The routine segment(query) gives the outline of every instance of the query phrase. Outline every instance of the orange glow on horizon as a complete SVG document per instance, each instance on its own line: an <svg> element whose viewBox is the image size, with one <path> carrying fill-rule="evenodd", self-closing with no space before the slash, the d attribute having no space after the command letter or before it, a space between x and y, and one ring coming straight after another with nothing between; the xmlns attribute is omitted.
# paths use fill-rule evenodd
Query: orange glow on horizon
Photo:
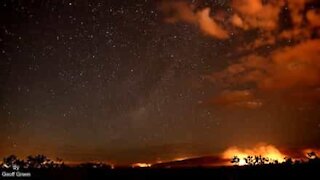
<svg viewBox="0 0 320 180"><path fill-rule="evenodd" d="M133 168L143 168L150 167L153 165L149 163L136 163L131 165Z"/></svg>
<svg viewBox="0 0 320 180"><path fill-rule="evenodd" d="M240 159L239 164L240 165L246 165L246 163L244 159L245 158L249 156L260 156L267 158L271 160L275 160L279 162L280 163L284 162L285 160L286 155L285 155L279 151L276 147L272 145L267 145L261 144L249 149L250 148L245 148L231 147L226 150L222 153L222 158L227 159L231 159L235 156L236 156Z"/></svg>
<svg viewBox="0 0 320 180"><path fill-rule="evenodd" d="M173 161L181 161L192 158L190 157L177 157L179 158L174 158Z"/></svg>

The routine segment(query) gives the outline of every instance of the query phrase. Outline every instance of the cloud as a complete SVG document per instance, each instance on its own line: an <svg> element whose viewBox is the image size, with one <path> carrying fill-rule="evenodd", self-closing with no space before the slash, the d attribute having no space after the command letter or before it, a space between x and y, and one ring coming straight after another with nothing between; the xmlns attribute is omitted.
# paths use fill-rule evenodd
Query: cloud
<svg viewBox="0 0 320 180"><path fill-rule="evenodd" d="M237 27L241 28L247 29L247 27L245 28L245 27L244 23L242 19L238 14L234 14L231 18L230 20L233 25Z"/></svg>
<svg viewBox="0 0 320 180"><path fill-rule="evenodd" d="M311 38L313 33L312 28L316 28L320 27L319 19L320 15L319 10L314 9L306 11L306 4L312 2L312 0L272 1L254 0L234 0L231 2L231 6L234 10L234 13L229 20L233 27L240 28L245 31L252 30L259 30L259 34L253 42L249 42L244 49L254 49L268 45L274 45L278 42L284 40L299 41L303 41ZM280 18L284 18L292 24L292 28L287 28L283 31L279 26ZM287 10L289 13L289 15L281 15L282 10Z"/></svg>
<svg viewBox="0 0 320 180"><path fill-rule="evenodd" d="M306 89L315 88L320 86L320 40L309 40L292 47L288 47L282 48L277 50L269 56L270 65L267 76L262 79L258 83L258 88L265 90L283 90Z"/></svg>
<svg viewBox="0 0 320 180"><path fill-rule="evenodd" d="M210 16L210 8L203 8L205 9L195 11L195 7L191 5L186 2L182 1L164 1L162 2L160 7L162 11L166 16L166 17L165 21L171 23L176 23L180 21L183 22L193 24L199 27L204 34L219 39L226 39L229 37L228 32L221 27L216 21L213 17Z"/></svg>
<svg viewBox="0 0 320 180"><path fill-rule="evenodd" d="M301 26L303 22L303 11L306 3L310 2L312 0L289 0L291 1L287 1L291 16L292 22L295 26Z"/></svg>
<svg viewBox="0 0 320 180"><path fill-rule="evenodd" d="M229 6L233 11L210 14L210 7L200 8L185 1L164 1L164 11L170 22L183 22L193 24L199 27L203 33L217 39L226 39L230 38L229 34L234 34L234 38L243 39L244 32L258 32L251 38L244 38L245 42L238 47L232 50L244 55L238 59L232 61L232 63L220 71L207 75L207 79L224 89L217 95L209 100L212 104L228 107L239 107L253 109L261 107L266 103L265 98L271 99L280 95L286 100L293 101L297 103L320 103L320 40L316 38L320 33L319 29L320 25L320 11L316 8L309 8L310 4L313 0L298 0L282 1L272 0L268 1L260 0L231 0ZM290 26L284 28L279 25L281 18L285 18ZM262 54L256 49L267 47L270 49ZM285 10L288 14L281 14ZM288 45L283 42L290 42ZM212 4L214 8L216 4Z"/></svg>
<svg viewBox="0 0 320 180"><path fill-rule="evenodd" d="M320 11L318 10L309 10L306 15L307 19L309 23L312 27L320 27Z"/></svg>
<svg viewBox="0 0 320 180"><path fill-rule="evenodd" d="M207 80L208 79L214 83L218 83L232 86L233 85L247 83L256 83L266 76L266 71L270 65L270 64L266 58L258 55L253 54L247 56L240 59L238 63L235 63L231 64L221 71L212 73L210 76L207 76Z"/></svg>
<svg viewBox="0 0 320 180"><path fill-rule="evenodd" d="M239 0L235 1L232 1L233 4L232 5L235 9L243 14L251 15L255 15L260 12L263 8L263 6L261 0Z"/></svg>
<svg viewBox="0 0 320 180"><path fill-rule="evenodd" d="M214 19L213 19L209 16L210 12L210 8L206 8L201 11L198 12L197 15L198 22L201 29L204 33L213 37L215 37L219 39L227 39L229 36L227 31L222 28L216 23Z"/></svg>
<svg viewBox="0 0 320 180"><path fill-rule="evenodd" d="M258 108L262 106L262 104L261 100L257 99L253 93L249 90L235 90L233 91L224 91L219 95L215 97L211 100L211 103L228 107L240 107L245 108L254 109Z"/></svg>
<svg viewBox="0 0 320 180"><path fill-rule="evenodd" d="M287 39L297 41L302 41L308 39L310 39L311 35L311 30L307 28L294 28L292 29L286 30L281 32L278 36L278 37L280 40L283 39Z"/></svg>
<svg viewBox="0 0 320 180"><path fill-rule="evenodd" d="M256 55L250 55L243 58L237 63L230 65L222 71L214 73L208 77L211 81L229 85L230 86L234 85L235 86L251 84L253 90L267 95L277 93L281 93L289 99L295 97L297 101L298 99L311 102L319 102L320 98L320 40L309 40L291 47L286 47L280 48L274 51L267 57ZM222 96L226 103L234 104L229 97L244 98L240 100L247 100L253 96L253 95L247 93L245 96L237 91L232 91L238 93L232 94L226 94L229 96Z"/></svg>
<svg viewBox="0 0 320 180"><path fill-rule="evenodd" d="M289 0L291 1L287 1L287 6L289 10L290 14L291 24L292 22L293 27L282 32L278 36L279 39L290 39L298 41L303 41L311 38L313 32L312 28L317 27L319 27L319 20L320 16L318 10L310 10L306 11L306 4L312 2L312 0Z"/></svg>
<svg viewBox="0 0 320 180"><path fill-rule="evenodd" d="M232 0L229 6L233 9L232 13L218 13L218 11L212 16L210 13L211 9L209 7L203 8L197 8L195 3L189 3L186 1L174 1L164 0L160 5L160 10L164 13L166 22L172 23L183 22L193 24L199 27L203 33L212 37L220 39L227 39L231 33L237 33L236 28L239 28L245 31L252 30L259 30L261 31L258 37L251 44L249 43L248 48L257 48L262 46L275 44L278 40L289 39L294 39L298 40L310 38L311 34L310 28L320 26L318 19L319 19L320 14L318 10L313 10L305 11L305 7L307 3L312 2L311 0L301 0L279 1L273 0L269 1L257 0ZM293 26L293 28L280 31L279 26L280 12L284 9L288 9ZM307 25L304 20L305 16L307 20ZM223 27L228 27L228 31L227 29Z"/></svg>
<svg viewBox="0 0 320 180"><path fill-rule="evenodd" d="M236 12L232 19L232 23L237 26L247 30L248 29L260 28L261 29L270 31L276 29L277 27L278 20L279 16L278 15L283 5L282 1L269 1L265 3L262 2L262 0L233 0L231 6Z"/></svg>

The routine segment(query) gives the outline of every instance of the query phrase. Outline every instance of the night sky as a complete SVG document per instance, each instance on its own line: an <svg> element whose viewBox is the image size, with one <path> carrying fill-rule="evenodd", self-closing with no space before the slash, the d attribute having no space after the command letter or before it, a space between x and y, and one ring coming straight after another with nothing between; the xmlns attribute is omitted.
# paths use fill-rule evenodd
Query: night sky
<svg viewBox="0 0 320 180"><path fill-rule="evenodd" d="M263 142L285 149L320 148L320 8L319 3L311 0L274 1L260 0L195 0L191 1L119 0L2 0L0 6L0 156L12 154L22 157L32 154L44 154L50 157L59 157L67 161L109 161L121 164L142 161L168 160L181 157L201 156L220 153L230 146L250 147Z"/></svg>

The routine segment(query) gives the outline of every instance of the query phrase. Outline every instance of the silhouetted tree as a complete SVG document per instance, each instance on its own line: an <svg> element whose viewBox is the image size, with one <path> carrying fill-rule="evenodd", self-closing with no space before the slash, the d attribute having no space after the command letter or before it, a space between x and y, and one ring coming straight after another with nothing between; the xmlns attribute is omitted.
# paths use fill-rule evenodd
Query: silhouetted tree
<svg viewBox="0 0 320 180"><path fill-rule="evenodd" d="M254 165L255 164L255 160L253 156L248 156L245 158L244 159L247 165Z"/></svg>
<svg viewBox="0 0 320 180"><path fill-rule="evenodd" d="M238 156L234 156L231 160L231 163L235 165L239 165L240 159Z"/></svg>
<svg viewBox="0 0 320 180"><path fill-rule="evenodd" d="M270 161L269 158L263 157L262 156L262 160L263 164L269 164Z"/></svg>
<svg viewBox="0 0 320 180"><path fill-rule="evenodd" d="M302 160L295 160L294 163L294 165L298 165L302 164Z"/></svg>
<svg viewBox="0 0 320 180"><path fill-rule="evenodd" d="M286 165L292 165L293 163L293 162L292 158L288 157L285 157L284 160L285 160L284 163Z"/></svg>
<svg viewBox="0 0 320 180"><path fill-rule="evenodd" d="M262 165L266 164L267 158L265 158L260 155L259 156L255 156L254 159L254 165Z"/></svg>
<svg viewBox="0 0 320 180"><path fill-rule="evenodd" d="M18 166L20 168L25 168L26 164L23 160L18 159L17 156L13 155L9 155L11 156L5 157L3 160L3 164L2 162L1 167L6 168L13 168L13 166Z"/></svg>
<svg viewBox="0 0 320 180"><path fill-rule="evenodd" d="M60 168L65 167L63 160L58 158L57 159L56 161L51 161L50 159L43 155L39 155L33 156L31 155L27 157L26 161L18 159L17 156L13 155L11 155L9 156L4 158L2 163L0 164L0 168L13 168L15 165L15 167L24 168Z"/></svg>
<svg viewBox="0 0 320 180"><path fill-rule="evenodd" d="M3 161L3 167L6 168L12 168L12 166L16 164L18 160L18 159L15 155L11 155L9 156L4 158Z"/></svg>
<svg viewBox="0 0 320 180"><path fill-rule="evenodd" d="M27 159L27 164L29 168L47 168L52 167L53 162L45 156L43 155L38 155L34 156L28 156Z"/></svg>
<svg viewBox="0 0 320 180"><path fill-rule="evenodd" d="M60 168L65 167L65 165L62 159L60 158L56 158L56 162L54 164L55 169L56 168Z"/></svg>

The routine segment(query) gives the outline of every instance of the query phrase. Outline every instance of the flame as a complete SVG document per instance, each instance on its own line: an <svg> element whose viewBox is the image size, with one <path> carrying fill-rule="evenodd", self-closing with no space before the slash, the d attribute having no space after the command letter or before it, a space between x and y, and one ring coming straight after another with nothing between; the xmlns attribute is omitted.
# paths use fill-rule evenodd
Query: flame
<svg viewBox="0 0 320 180"><path fill-rule="evenodd" d="M142 168L151 167L152 164L146 163L136 163L131 165L133 166L131 167L136 168Z"/></svg>
<svg viewBox="0 0 320 180"><path fill-rule="evenodd" d="M261 145L256 145L254 148L250 149L234 147L231 147L224 151L222 155L223 158L226 159L230 159L236 156L240 159L239 164L240 165L245 165L246 163L244 159L245 158L249 156L260 156L260 155L271 160L275 160L279 162L280 163L285 161L284 157L285 158L286 156L279 151L275 146L271 145L267 145L259 144Z"/></svg>

